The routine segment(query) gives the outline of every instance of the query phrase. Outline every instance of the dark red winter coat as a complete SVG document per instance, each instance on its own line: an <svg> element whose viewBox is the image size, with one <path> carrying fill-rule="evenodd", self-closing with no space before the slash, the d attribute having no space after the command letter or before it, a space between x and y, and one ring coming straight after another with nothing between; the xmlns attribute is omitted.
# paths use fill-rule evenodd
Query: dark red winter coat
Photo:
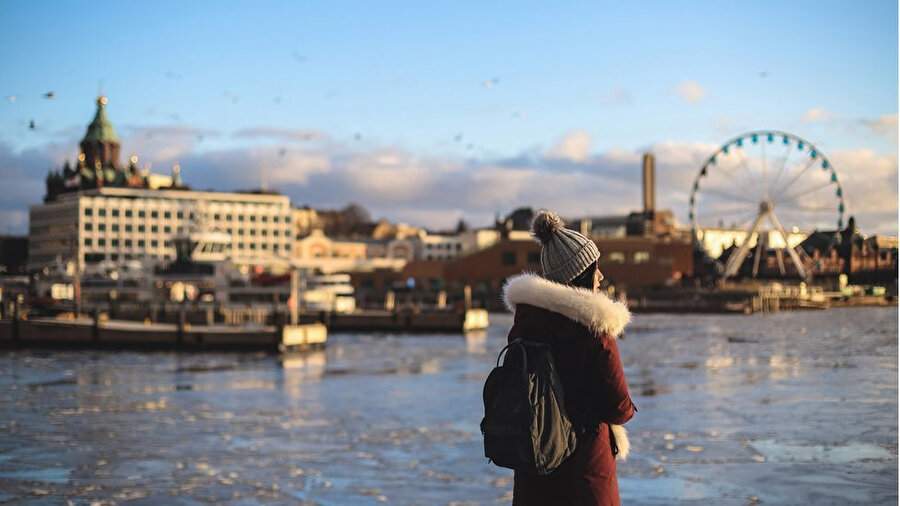
<svg viewBox="0 0 900 506"><path fill-rule="evenodd" d="M515 312L514 324L508 336L509 341L522 338L544 342L551 346L564 392L566 412L572 422L589 428L578 442L575 453L556 470L545 477L516 471L514 479L514 505L619 505L615 458L624 459L629 449L627 434L621 425L633 417L635 408L630 398L615 340L630 320L630 315L624 304L613 301L604 295L552 282L532 274L524 274L510 279L504 287L504 299L508 307Z"/></svg>

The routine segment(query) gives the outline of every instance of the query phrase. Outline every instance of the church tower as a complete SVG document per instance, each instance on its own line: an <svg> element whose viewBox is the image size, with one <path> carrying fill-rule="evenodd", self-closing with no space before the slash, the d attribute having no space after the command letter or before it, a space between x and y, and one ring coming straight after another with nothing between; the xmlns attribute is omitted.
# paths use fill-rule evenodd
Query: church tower
<svg viewBox="0 0 900 506"><path fill-rule="evenodd" d="M119 170L119 158L120 144L113 127L106 115L105 109L108 99L102 95L97 98L97 110L94 118L88 127L85 136L80 143L81 151L84 156L84 162L90 169L98 165L104 169L109 168Z"/></svg>

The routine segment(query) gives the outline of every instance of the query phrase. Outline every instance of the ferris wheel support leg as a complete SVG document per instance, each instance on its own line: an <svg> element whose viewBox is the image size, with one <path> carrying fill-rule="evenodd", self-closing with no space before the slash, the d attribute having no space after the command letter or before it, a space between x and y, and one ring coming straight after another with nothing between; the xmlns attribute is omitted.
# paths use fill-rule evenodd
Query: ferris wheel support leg
<svg viewBox="0 0 900 506"><path fill-rule="evenodd" d="M750 230L738 250L738 251L731 255L727 261L723 275L723 279L734 276L742 264L748 253L749 249L750 241L753 235L758 233L759 226L762 220L765 215L761 212L756 218Z"/></svg>
<svg viewBox="0 0 900 506"><path fill-rule="evenodd" d="M808 274L798 254L789 244L788 235L783 227L773 212L769 212L769 218L781 235L785 244L785 248L784 248L791 257L800 276L805 281L809 281Z"/></svg>
<svg viewBox="0 0 900 506"><path fill-rule="evenodd" d="M754 261L752 275L755 279L758 275L760 261L764 247L764 241L762 241L762 236L758 237L754 255Z"/></svg>

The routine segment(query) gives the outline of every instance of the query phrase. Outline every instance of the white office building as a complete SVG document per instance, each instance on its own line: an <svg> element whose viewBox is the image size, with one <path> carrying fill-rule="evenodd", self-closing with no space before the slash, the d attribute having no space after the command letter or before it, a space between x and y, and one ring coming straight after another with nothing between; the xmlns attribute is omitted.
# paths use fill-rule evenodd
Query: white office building
<svg viewBox="0 0 900 506"><path fill-rule="evenodd" d="M61 194L53 201L30 207L29 254L29 268L38 269L74 259L83 265L104 260L171 260L175 258L174 237L196 231L219 231L231 235L231 258L238 264L276 264L289 262L293 243L290 202L287 196L271 194L206 192L176 190L103 187L82 192Z"/></svg>

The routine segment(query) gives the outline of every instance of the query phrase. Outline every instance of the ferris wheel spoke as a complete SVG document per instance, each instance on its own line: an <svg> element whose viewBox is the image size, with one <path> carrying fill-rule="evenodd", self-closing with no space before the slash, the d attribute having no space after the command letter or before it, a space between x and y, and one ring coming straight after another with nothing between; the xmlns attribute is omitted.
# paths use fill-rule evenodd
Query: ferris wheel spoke
<svg viewBox="0 0 900 506"><path fill-rule="evenodd" d="M723 191L715 189L706 189L705 192L706 193L723 198L745 202L752 204L756 204L755 201L745 196L741 196L733 194Z"/></svg>
<svg viewBox="0 0 900 506"><path fill-rule="evenodd" d="M773 187L777 187L778 183L779 183L785 168L786 168L787 162L792 152L790 143L786 145L786 150L782 158L782 162L779 168L778 173L773 183Z"/></svg>
<svg viewBox="0 0 900 506"><path fill-rule="evenodd" d="M780 203L778 207L785 207L790 209L795 210L813 213L830 212L834 212L835 208L832 206L807 206L794 203L790 201L785 201L787 202Z"/></svg>
<svg viewBox="0 0 900 506"><path fill-rule="evenodd" d="M746 207L729 209L720 211L716 210L711 210L707 212L697 214L698 218L704 217L708 218L710 217L725 216L739 214L746 214L749 212L756 212L756 209L749 211L749 206L744 206Z"/></svg>
<svg viewBox="0 0 900 506"><path fill-rule="evenodd" d="M827 182L811 187L791 195L787 197L783 197L783 192L779 197L779 202L790 202L795 200L801 197L812 193L818 191L831 185L832 183L831 181L827 181Z"/></svg>
<svg viewBox="0 0 900 506"><path fill-rule="evenodd" d="M782 198L790 187L797 182L802 175L815 163L816 159L811 157L802 169L781 189L777 195L774 200Z"/></svg>
<svg viewBox="0 0 900 506"><path fill-rule="evenodd" d="M739 153L740 163L743 168L747 174L752 187L759 188L757 177L749 167L747 163L746 155L743 153L743 149L739 149L735 152ZM760 199L764 196L764 192L759 194Z"/></svg>
<svg viewBox="0 0 900 506"><path fill-rule="evenodd" d="M715 172L716 174L720 174L726 177L732 181L737 187L744 187L748 183L738 180L733 173L734 169L730 170L723 170Z"/></svg>
<svg viewBox="0 0 900 506"><path fill-rule="evenodd" d="M769 187L768 166L766 158L766 151L765 147L766 143L764 142L760 144L760 148L762 152L762 156L760 160L763 168L764 186L765 193L764 197L768 200L771 192Z"/></svg>

